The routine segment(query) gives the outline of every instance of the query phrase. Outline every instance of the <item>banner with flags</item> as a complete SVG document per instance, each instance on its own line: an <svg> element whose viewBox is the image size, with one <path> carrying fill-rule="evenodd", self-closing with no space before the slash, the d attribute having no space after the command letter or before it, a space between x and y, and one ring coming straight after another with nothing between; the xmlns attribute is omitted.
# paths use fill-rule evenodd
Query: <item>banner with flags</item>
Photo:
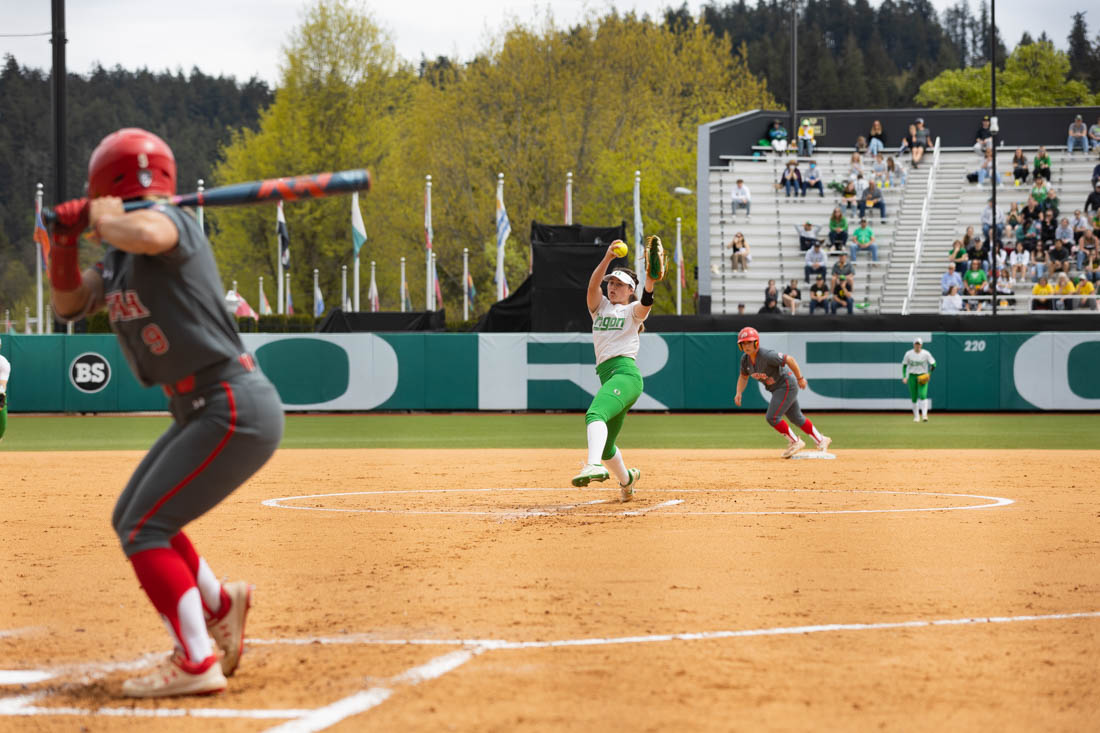
<svg viewBox="0 0 1100 733"><path fill-rule="evenodd" d="M364 223L359 205L358 193L357 191L352 194L352 217L351 221L354 252L354 257L358 257L360 249L367 239Z"/></svg>
<svg viewBox="0 0 1100 733"><path fill-rule="evenodd" d="M262 288L260 290L259 314L264 316L272 314L272 310L264 292Z"/></svg>
<svg viewBox="0 0 1100 733"><path fill-rule="evenodd" d="M38 245L43 270L48 270L50 247L50 243L47 231L43 222L41 212L42 209L40 200L36 200L35 227L34 225L33 239Z"/></svg>
<svg viewBox="0 0 1100 733"><path fill-rule="evenodd" d="M314 282L314 291L313 295L314 299L314 318L320 317L324 314L325 308L323 296L318 283Z"/></svg>
<svg viewBox="0 0 1100 733"><path fill-rule="evenodd" d="M368 298L370 305L371 312L378 312L380 309L380 304L379 293L375 277L375 273L372 265L371 279L368 292Z"/></svg>
<svg viewBox="0 0 1100 733"><path fill-rule="evenodd" d="M282 266L284 272L288 272L290 263L289 242L289 235L283 209L283 203L280 199L277 206L277 232L280 250L280 259Z"/></svg>
<svg viewBox="0 0 1100 733"><path fill-rule="evenodd" d="M494 281L497 286L497 301L508 297L509 293L505 272L505 247L507 239L511 231L511 225L503 201L503 174L499 174L496 201L497 254Z"/></svg>

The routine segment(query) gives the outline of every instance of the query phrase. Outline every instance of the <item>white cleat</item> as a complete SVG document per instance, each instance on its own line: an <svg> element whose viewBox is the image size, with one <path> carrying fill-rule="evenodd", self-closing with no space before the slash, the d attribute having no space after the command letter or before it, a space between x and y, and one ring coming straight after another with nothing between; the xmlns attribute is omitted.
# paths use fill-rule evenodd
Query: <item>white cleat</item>
<svg viewBox="0 0 1100 733"><path fill-rule="evenodd" d="M920 420L919 416L915 416L913 419L914 422L920 422Z"/></svg>
<svg viewBox="0 0 1100 733"><path fill-rule="evenodd" d="M586 464L582 469L580 473L572 479L572 485L576 487L586 487L592 482L601 482L609 479L610 475L606 468L598 464Z"/></svg>
<svg viewBox="0 0 1100 733"><path fill-rule="evenodd" d="M928 421L928 417L929 416L925 415L922 418L923 423Z"/></svg>
<svg viewBox="0 0 1100 733"><path fill-rule="evenodd" d="M791 457L805 447L804 440L797 438L793 441L792 441L782 455L783 458L789 458Z"/></svg>
<svg viewBox="0 0 1100 733"><path fill-rule="evenodd" d="M176 651L168 659L145 676L130 679L123 682L122 691L124 696L138 698L153 698L218 694L226 689L227 681L215 656L197 664L186 661L181 652Z"/></svg>
<svg viewBox="0 0 1100 733"><path fill-rule="evenodd" d="M620 484L620 499L621 503L626 503L632 500L635 494L635 489L640 479L641 473L639 469L633 468L627 470L630 480L626 485Z"/></svg>
<svg viewBox="0 0 1100 733"><path fill-rule="evenodd" d="M816 447L818 451L822 452L826 452L831 443L831 438L827 436L822 436L822 439L816 443Z"/></svg>

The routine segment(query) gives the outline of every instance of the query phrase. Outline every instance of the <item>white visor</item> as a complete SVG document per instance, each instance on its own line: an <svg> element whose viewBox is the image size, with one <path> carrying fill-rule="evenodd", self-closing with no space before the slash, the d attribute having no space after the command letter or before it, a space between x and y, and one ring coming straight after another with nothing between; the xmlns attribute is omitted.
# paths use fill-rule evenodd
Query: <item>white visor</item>
<svg viewBox="0 0 1100 733"><path fill-rule="evenodd" d="M920 337L916 337L913 342L915 344L919 344L923 345L923 341Z"/></svg>
<svg viewBox="0 0 1100 733"><path fill-rule="evenodd" d="M604 282L614 279L618 280L623 283L630 286L632 289L636 289L637 283L631 276L631 275L621 270L614 270L613 272L604 277Z"/></svg>

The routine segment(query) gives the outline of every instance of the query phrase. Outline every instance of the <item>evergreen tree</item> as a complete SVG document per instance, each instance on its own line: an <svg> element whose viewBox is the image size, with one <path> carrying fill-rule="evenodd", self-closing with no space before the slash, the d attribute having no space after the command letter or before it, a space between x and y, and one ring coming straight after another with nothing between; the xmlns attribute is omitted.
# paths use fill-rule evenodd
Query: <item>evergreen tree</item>
<svg viewBox="0 0 1100 733"><path fill-rule="evenodd" d="M1089 41L1084 11L1078 11L1072 16L1073 20L1071 30L1068 37L1068 58L1070 65L1070 77L1082 81L1089 81L1091 76L1092 68L1094 61L1094 51Z"/></svg>

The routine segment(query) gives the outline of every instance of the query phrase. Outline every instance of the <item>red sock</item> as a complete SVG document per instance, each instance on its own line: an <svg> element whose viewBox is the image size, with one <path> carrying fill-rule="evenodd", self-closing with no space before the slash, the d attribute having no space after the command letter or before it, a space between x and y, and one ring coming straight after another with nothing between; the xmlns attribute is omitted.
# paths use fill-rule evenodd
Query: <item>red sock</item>
<svg viewBox="0 0 1100 733"><path fill-rule="evenodd" d="M816 430L813 424L809 418L807 418L801 427L802 431L806 433L810 437L817 442L819 442L821 438L820 434Z"/></svg>
<svg viewBox="0 0 1100 733"><path fill-rule="evenodd" d="M231 600L223 587L219 584L216 590L219 600L216 612L206 598L213 589L203 587L202 577L200 573L201 559L187 535L181 531L171 539L171 546L182 558L199 586L205 617L210 618L219 618L229 611ZM209 595L212 600L213 595Z"/></svg>
<svg viewBox="0 0 1100 733"><path fill-rule="evenodd" d="M140 583L153 605L169 626L177 643L191 662L204 662L210 655L209 640L203 619L185 618L180 609L187 606L181 602L190 591L198 595L195 579L181 555L173 548L155 548L135 553L130 560Z"/></svg>
<svg viewBox="0 0 1100 733"><path fill-rule="evenodd" d="M796 437L791 432L786 420L781 420L773 426L776 430L787 437L789 441L794 442Z"/></svg>

